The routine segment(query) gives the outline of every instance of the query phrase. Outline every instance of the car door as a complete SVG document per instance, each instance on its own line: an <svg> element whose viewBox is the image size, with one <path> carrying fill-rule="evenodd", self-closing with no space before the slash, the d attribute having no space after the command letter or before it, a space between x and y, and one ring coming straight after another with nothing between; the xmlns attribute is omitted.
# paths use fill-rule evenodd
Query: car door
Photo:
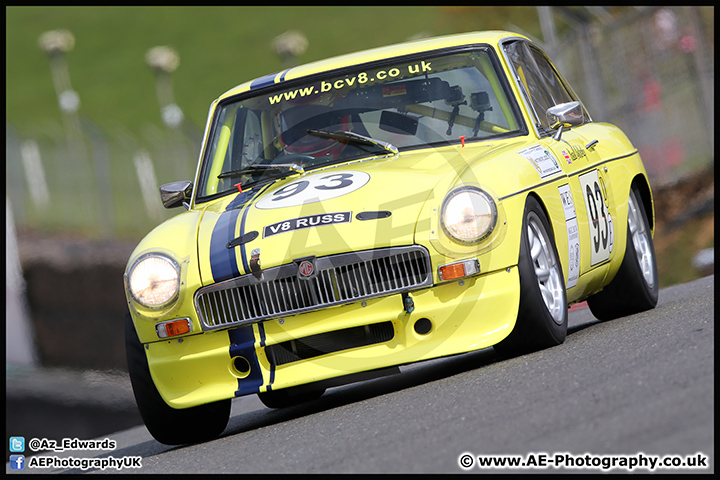
<svg viewBox="0 0 720 480"><path fill-rule="evenodd" d="M581 107L586 124L563 129L559 139L555 135L557 131L546 113L548 109L556 105L580 101L541 50L525 40L514 40L503 44L504 52L513 71L535 130L544 145L549 148L560 162L568 180L558 185L558 195L564 208L568 240L567 290L581 284L580 292L568 293L568 299L578 298L602 281L614 246L614 232L613 223L615 208L610 194L607 169L603 165L604 160L598 139L585 137L584 132L594 133L584 127L591 119L586 110ZM591 272L591 276L579 281L580 277Z"/></svg>

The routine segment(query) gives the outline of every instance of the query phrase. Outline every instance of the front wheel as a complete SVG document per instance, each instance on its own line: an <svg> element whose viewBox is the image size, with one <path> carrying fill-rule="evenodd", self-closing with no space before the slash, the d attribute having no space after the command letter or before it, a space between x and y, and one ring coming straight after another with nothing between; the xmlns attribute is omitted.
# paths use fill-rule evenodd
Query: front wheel
<svg viewBox="0 0 720 480"><path fill-rule="evenodd" d="M499 353L513 355L542 349L562 344L566 338L568 317L567 308L567 301L564 278L556 248L548 221L538 201L532 195L526 202L518 263L520 282L520 304L516 324L509 336L494 347Z"/></svg>
<svg viewBox="0 0 720 480"><path fill-rule="evenodd" d="M125 330L126 353L129 373L137 405L146 427L154 438L161 443L169 445L176 445L201 442L215 438L220 435L227 425L230 416L231 400L229 399L185 409L174 409L165 403L152 380L143 346L140 342L129 314L126 315Z"/></svg>
<svg viewBox="0 0 720 480"><path fill-rule="evenodd" d="M600 320L609 320L629 315L654 308L657 304L659 288L655 253L647 216L640 200L639 192L633 187L630 193L628 201L628 230L625 255L619 270L613 280L600 292L587 299L588 305L593 315Z"/></svg>

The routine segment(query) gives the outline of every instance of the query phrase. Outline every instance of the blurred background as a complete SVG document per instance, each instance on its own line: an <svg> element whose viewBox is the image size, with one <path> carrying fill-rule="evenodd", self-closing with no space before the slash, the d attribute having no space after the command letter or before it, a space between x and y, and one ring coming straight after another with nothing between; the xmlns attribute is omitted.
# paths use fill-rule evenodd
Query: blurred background
<svg viewBox="0 0 720 480"><path fill-rule="evenodd" d="M359 50L420 38L479 30L506 29L527 35L545 49L585 104L594 120L618 124L638 147L653 185L657 223L655 241L662 287L712 274L714 261L714 7L6 7L6 373L8 434L52 438L97 436L139 423L125 368L123 337L124 296L121 275L134 245L157 224L179 212L162 209L158 185L193 178L210 101L237 84L295 65Z"/></svg>

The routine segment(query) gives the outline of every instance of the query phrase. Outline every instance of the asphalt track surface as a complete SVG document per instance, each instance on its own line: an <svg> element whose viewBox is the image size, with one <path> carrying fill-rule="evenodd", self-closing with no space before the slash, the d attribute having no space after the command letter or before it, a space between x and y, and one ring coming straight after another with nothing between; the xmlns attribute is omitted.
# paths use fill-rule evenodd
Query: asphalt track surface
<svg viewBox="0 0 720 480"><path fill-rule="evenodd" d="M516 455L525 461L538 463L566 453L575 457L576 468L564 468L567 473L604 473L595 457L612 456L638 458L705 455L707 467L689 470L662 468L654 472L714 473L714 276L662 290L657 309L601 324L585 309L571 311L569 335L562 346L510 359L502 359L490 349L402 367L402 374L331 389L317 401L283 410L266 409L255 396L235 399L229 425L219 439L201 444L171 447L157 443L142 426L108 435L118 446L112 451L88 451L42 452L28 455L64 458L140 457L142 468L119 470L123 473L509 473L521 472L552 473L561 471L550 465L541 468L479 469L477 456ZM22 473L117 473L115 469L52 468L43 470L26 468ZM463 453L473 456L473 465L467 470L459 464ZM651 471L640 466L631 471L644 474ZM583 462L591 462L591 468L579 468ZM625 473L630 470L618 468L609 472Z"/></svg>

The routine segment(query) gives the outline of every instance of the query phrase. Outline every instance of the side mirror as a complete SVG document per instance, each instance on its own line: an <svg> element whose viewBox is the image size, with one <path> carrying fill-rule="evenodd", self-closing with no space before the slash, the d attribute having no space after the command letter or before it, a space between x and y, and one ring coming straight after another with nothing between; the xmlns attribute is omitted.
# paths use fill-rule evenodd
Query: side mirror
<svg viewBox="0 0 720 480"><path fill-rule="evenodd" d="M575 126L582 125L586 120L582 106L580 102L574 101L556 105L546 110L546 115L548 120L548 124L553 128L558 128L557 132L554 138L558 142L560 139L564 128L569 128Z"/></svg>
<svg viewBox="0 0 720 480"><path fill-rule="evenodd" d="M191 198L193 184L189 181L179 181L165 184L159 188L162 202L165 208L174 208L183 205L183 203L188 202Z"/></svg>

